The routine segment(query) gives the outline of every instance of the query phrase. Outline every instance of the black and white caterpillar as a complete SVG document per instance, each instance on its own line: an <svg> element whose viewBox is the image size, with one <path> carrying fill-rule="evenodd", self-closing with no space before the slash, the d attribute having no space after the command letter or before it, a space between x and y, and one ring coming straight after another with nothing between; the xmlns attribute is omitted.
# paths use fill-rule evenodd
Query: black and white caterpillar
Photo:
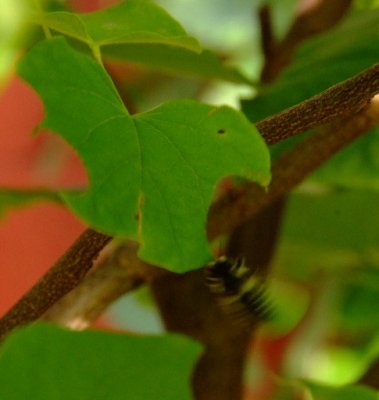
<svg viewBox="0 0 379 400"><path fill-rule="evenodd" d="M242 258L233 259L223 256L205 266L205 281L210 291L215 297L222 310L236 320L245 324L252 324L260 322L264 322L271 319L272 315L272 308L269 303L267 297L263 279L245 265Z"/></svg>

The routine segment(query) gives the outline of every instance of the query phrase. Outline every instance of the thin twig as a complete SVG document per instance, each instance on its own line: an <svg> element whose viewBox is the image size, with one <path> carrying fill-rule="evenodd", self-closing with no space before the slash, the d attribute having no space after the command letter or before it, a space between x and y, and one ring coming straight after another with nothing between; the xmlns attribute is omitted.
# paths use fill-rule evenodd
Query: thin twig
<svg viewBox="0 0 379 400"><path fill-rule="evenodd" d="M64 295L73 289L83 278L92 265L94 260L102 249L112 238L88 228L37 284L20 299L18 303L7 312L0 320L0 340L4 338L7 334L16 327L32 322L40 318L45 311L54 304Z"/></svg>
<svg viewBox="0 0 379 400"><path fill-rule="evenodd" d="M258 18L259 16L260 25L259 23L261 34L261 46L265 60L269 60L274 52L275 44L271 20L271 9L270 5L266 4L259 9Z"/></svg>

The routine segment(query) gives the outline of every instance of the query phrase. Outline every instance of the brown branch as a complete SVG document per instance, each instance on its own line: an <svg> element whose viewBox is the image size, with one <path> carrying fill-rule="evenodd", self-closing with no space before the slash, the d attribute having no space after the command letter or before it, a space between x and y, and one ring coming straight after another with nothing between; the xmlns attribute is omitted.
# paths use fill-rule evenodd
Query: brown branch
<svg viewBox="0 0 379 400"><path fill-rule="evenodd" d="M273 165L272 172L272 180L267 192L257 185L252 183L248 183L230 192L211 206L208 216L208 223L207 230L209 239L213 239L218 236L232 231L236 228L274 202L292 189L308 176L312 172L345 146L377 124L379 120L379 112L378 101L374 100L361 112L342 121L332 124L320 129L295 147L281 156Z"/></svg>
<svg viewBox="0 0 379 400"><path fill-rule="evenodd" d="M280 113L256 123L256 127L269 145L273 144L303 132L309 129L351 116L361 110L379 91L379 64L376 64L357 75L330 88L320 94L309 99Z"/></svg>
<svg viewBox="0 0 379 400"><path fill-rule="evenodd" d="M81 283L52 306L42 317L45 320L56 322L74 329L85 329L102 314L105 309L117 299L123 295L137 288L143 284L165 273L165 270L155 267L140 260L137 256L138 245L136 242L126 241L112 248L108 249L108 254L106 254L94 269L88 273Z"/></svg>
<svg viewBox="0 0 379 400"><path fill-rule="evenodd" d="M271 9L270 5L266 4L259 9L258 18L259 16L261 39L261 46L265 59L266 60L270 60L274 51L275 45L271 20Z"/></svg>
<svg viewBox="0 0 379 400"><path fill-rule="evenodd" d="M60 299L64 295L73 289L83 278L92 265L94 260L102 249L112 238L97 232L91 229L87 229L37 284L19 300L17 304L0 319L0 339L2 339L14 328L34 321L41 317L45 311Z"/></svg>

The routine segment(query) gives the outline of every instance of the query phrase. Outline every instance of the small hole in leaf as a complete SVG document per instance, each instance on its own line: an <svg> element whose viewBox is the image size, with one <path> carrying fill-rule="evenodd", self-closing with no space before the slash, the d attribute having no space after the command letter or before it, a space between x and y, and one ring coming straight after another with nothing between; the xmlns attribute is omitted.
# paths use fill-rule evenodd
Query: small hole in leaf
<svg viewBox="0 0 379 400"><path fill-rule="evenodd" d="M225 129L222 129L222 128L218 130L217 133L220 134L224 134L225 133Z"/></svg>

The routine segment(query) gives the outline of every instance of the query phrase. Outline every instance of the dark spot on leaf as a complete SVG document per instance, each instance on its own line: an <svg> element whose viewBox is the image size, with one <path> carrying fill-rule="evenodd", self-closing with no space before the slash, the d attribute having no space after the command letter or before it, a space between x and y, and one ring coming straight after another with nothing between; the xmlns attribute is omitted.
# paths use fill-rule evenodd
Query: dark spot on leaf
<svg viewBox="0 0 379 400"><path fill-rule="evenodd" d="M134 215L134 219L138 221L139 221L139 214L137 213Z"/></svg>
<svg viewBox="0 0 379 400"><path fill-rule="evenodd" d="M222 129L222 128L218 130L217 133L220 134L224 134L225 133L225 129Z"/></svg>

